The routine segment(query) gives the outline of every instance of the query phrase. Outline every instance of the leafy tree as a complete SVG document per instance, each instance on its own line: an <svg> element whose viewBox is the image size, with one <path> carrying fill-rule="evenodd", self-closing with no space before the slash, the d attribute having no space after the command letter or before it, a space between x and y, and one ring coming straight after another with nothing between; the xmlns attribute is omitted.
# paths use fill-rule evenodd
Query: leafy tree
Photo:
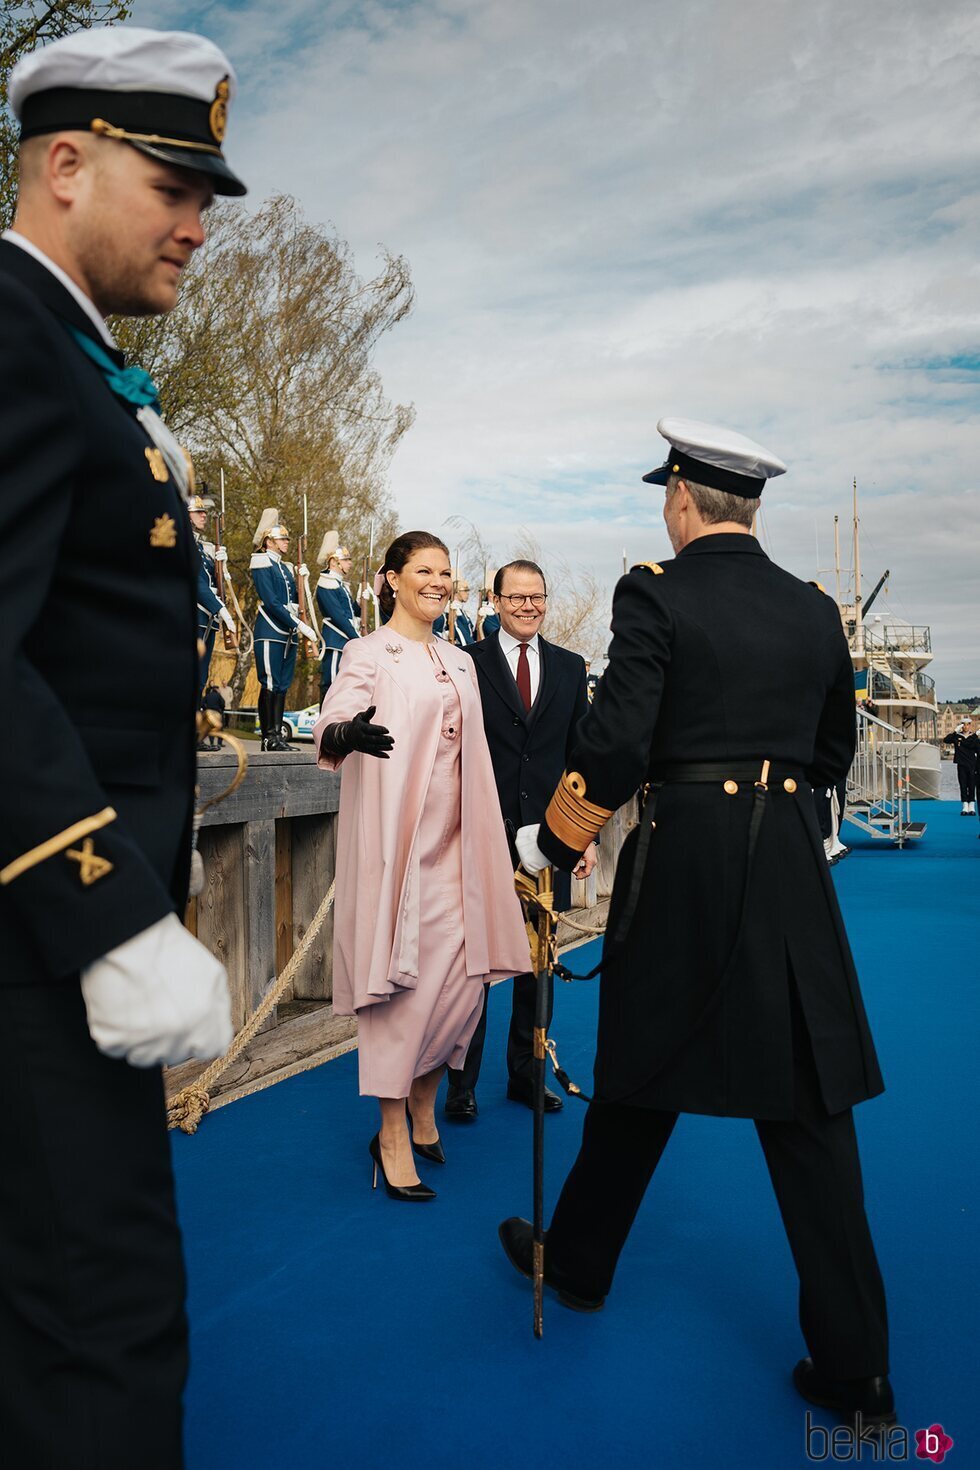
<svg viewBox="0 0 980 1470"><path fill-rule="evenodd" d="M54 0L54 4L42 0L4 0L0 7L0 98L5 99L10 72L20 58L41 46L79 30L125 20L131 13L131 6L114 0ZM12 220L16 199L18 126L5 102L0 107L0 229L8 226Z"/></svg>
<svg viewBox="0 0 980 1470"><path fill-rule="evenodd" d="M352 551L359 576L373 523L378 554L395 531L387 490L387 470L394 450L413 419L413 409L388 402L372 358L381 337L410 313L414 295L406 262L384 253L379 273L367 282L356 273L348 245L306 219L293 199L279 195L251 214L238 202L219 202L208 215L208 240L186 268L178 307L165 317L114 320L113 329L126 354L150 372L159 389L165 420L193 455L198 480L216 494L222 469L227 491L227 541L236 589L249 618L255 606L247 569L253 531L265 506L276 506L295 539L302 528L304 492L308 501L310 534L307 558L315 585L315 559L324 530L335 527ZM320 676L317 664L300 658L293 701L307 704ZM244 690L249 661L242 657L231 681L237 699Z"/></svg>

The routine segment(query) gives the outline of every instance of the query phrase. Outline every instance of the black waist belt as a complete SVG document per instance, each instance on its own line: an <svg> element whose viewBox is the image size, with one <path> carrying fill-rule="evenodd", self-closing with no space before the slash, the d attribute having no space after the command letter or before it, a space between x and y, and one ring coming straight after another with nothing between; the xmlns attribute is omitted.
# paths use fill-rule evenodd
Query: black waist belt
<svg viewBox="0 0 980 1470"><path fill-rule="evenodd" d="M684 784L719 784L724 787L727 782L744 783L760 783L770 786L791 781L796 784L785 789L792 790L805 779L797 766L779 762L753 759L723 762L698 762L678 764L657 769L649 778L648 787L677 783Z"/></svg>

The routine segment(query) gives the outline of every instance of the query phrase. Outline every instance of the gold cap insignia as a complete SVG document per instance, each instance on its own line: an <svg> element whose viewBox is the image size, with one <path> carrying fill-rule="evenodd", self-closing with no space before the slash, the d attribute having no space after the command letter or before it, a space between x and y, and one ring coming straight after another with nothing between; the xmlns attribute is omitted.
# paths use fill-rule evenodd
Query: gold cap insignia
<svg viewBox="0 0 980 1470"><path fill-rule="evenodd" d="M151 547L156 548L172 549L176 544L177 538L175 522L170 515L156 517L149 539Z"/></svg>
<svg viewBox="0 0 980 1470"><path fill-rule="evenodd" d="M218 144L222 143L226 133L228 100L230 89L227 75L217 85L214 101L211 105L209 115L209 123L213 137Z"/></svg>
<svg viewBox="0 0 980 1470"><path fill-rule="evenodd" d="M160 449L147 447L144 452L154 479L162 483L166 483L170 477L164 458Z"/></svg>

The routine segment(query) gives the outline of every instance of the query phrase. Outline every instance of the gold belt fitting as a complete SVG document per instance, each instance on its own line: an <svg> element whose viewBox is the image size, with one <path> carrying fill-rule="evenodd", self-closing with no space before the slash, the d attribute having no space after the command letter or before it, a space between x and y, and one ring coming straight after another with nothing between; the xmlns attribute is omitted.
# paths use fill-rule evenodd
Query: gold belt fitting
<svg viewBox="0 0 980 1470"><path fill-rule="evenodd" d="M544 1060L547 1054L547 1037L546 1030L542 1028L534 1028L533 1033L533 1054L535 1059L540 1060Z"/></svg>
<svg viewBox="0 0 980 1470"><path fill-rule="evenodd" d="M768 781L771 761L768 758L763 761L760 777L755 783L756 788L764 791L768 791Z"/></svg>

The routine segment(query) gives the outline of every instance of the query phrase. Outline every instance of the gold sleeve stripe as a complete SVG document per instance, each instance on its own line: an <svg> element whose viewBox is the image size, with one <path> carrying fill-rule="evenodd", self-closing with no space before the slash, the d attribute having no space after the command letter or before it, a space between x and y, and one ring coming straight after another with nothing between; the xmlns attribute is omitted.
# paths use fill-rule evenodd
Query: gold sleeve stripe
<svg viewBox="0 0 980 1470"><path fill-rule="evenodd" d="M111 807L107 807L100 812L78 822L17 858L0 871L0 886L5 886L27 871L116 820L117 812Z"/></svg>
<svg viewBox="0 0 980 1470"><path fill-rule="evenodd" d="M545 821L549 829L564 845L577 852L582 852L595 837L613 813L613 809L607 809L584 799L585 783L580 774L565 772L545 814Z"/></svg>
<svg viewBox="0 0 980 1470"><path fill-rule="evenodd" d="M650 571L655 575L663 575L663 568L660 564L649 562L641 562L634 565L630 570L646 569Z"/></svg>

